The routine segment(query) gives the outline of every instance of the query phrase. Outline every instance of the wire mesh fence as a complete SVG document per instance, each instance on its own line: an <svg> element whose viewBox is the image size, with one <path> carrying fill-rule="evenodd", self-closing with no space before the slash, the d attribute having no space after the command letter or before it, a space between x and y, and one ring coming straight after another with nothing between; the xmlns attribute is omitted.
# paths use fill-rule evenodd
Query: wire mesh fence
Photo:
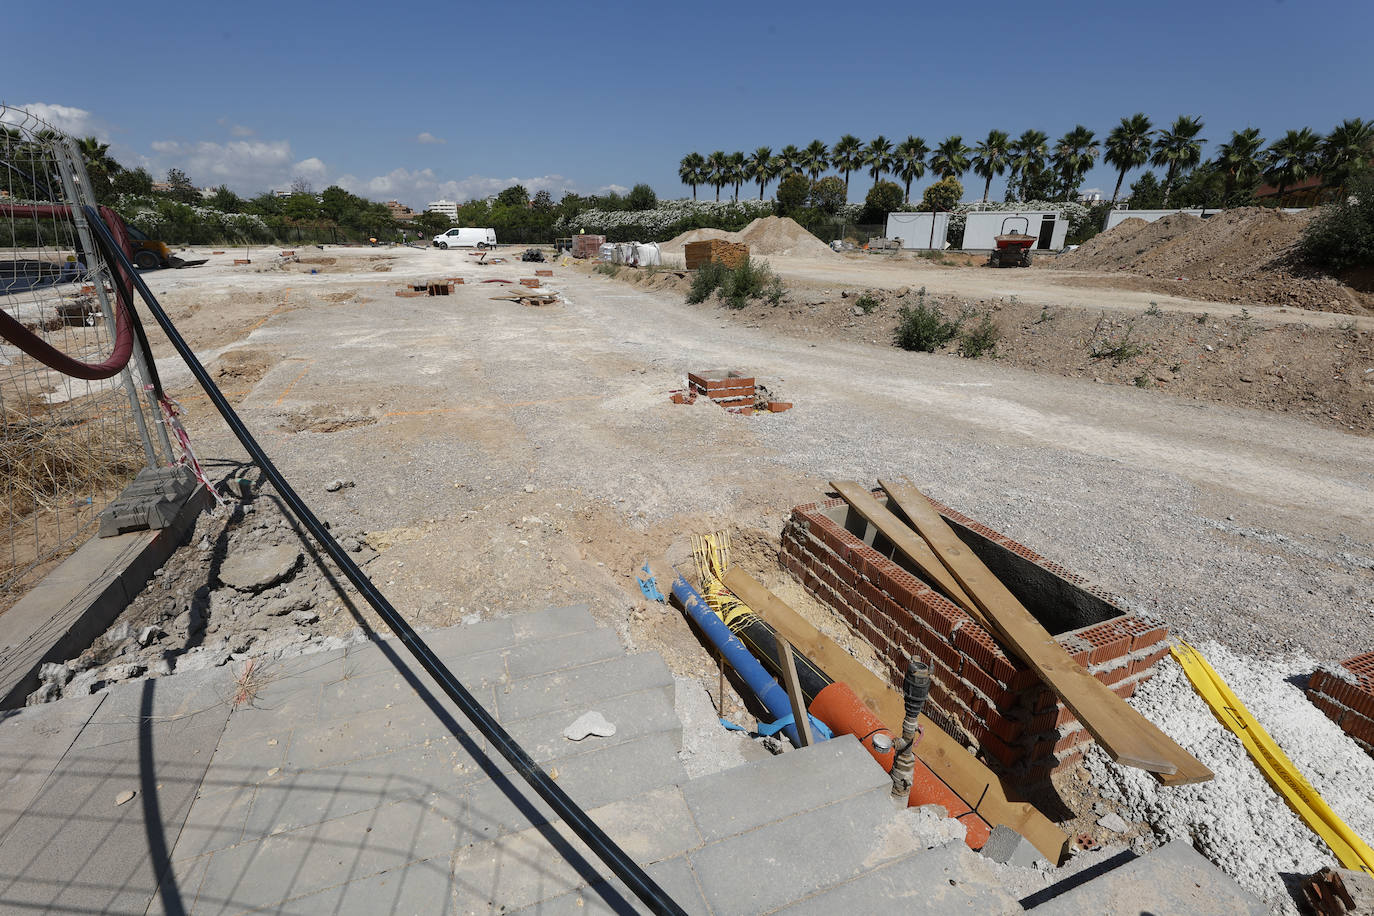
<svg viewBox="0 0 1374 916"><path fill-rule="evenodd" d="M164 463L170 454L158 425L158 414L145 399L143 379L135 360L103 380L84 380L56 371L18 346L19 333L7 333L0 341L0 611L11 605L46 568L92 533L99 513L143 467ZM115 279L111 266L99 254L80 206L95 204L76 143L25 112L0 106L0 308L33 338L78 361L97 364L107 359L115 347Z"/></svg>

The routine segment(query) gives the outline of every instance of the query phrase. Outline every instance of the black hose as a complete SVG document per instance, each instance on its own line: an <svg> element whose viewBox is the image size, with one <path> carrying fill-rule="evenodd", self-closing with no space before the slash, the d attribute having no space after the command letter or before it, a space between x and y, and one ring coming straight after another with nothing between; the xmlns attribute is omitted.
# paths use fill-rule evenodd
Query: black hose
<svg viewBox="0 0 1374 916"><path fill-rule="evenodd" d="M140 296L226 423L288 507L439 686L530 785L626 886L654 913L686 916L685 911L572 800L504 729L449 670L336 541L283 476L240 419L122 251L118 251L108 229L91 206L83 208L97 232L128 271Z"/></svg>

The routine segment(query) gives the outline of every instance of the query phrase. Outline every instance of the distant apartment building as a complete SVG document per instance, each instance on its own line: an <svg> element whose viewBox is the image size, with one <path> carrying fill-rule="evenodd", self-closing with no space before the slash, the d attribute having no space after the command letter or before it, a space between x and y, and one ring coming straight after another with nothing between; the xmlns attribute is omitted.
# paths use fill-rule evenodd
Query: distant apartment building
<svg viewBox="0 0 1374 916"><path fill-rule="evenodd" d="M388 209L393 219L399 222L409 222L414 220L417 215L413 209L400 203L395 200L389 200L385 205Z"/></svg>
<svg viewBox="0 0 1374 916"><path fill-rule="evenodd" d="M426 212L436 212L441 213L447 216L452 220L457 220L458 202L441 199L429 203L426 208Z"/></svg>

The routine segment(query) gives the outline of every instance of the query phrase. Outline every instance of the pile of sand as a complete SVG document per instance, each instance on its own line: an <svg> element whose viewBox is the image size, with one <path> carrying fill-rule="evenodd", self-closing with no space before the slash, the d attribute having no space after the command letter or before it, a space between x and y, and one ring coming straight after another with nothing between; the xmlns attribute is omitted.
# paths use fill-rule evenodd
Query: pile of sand
<svg viewBox="0 0 1374 916"><path fill-rule="evenodd" d="M1057 259L1054 266L1097 271L1118 271L1175 285L1160 290L1213 301L1254 302L1357 313L1363 311L1362 296L1334 278L1316 275L1298 265L1295 256L1303 231L1316 215L1316 209L1291 214L1268 208L1248 207L1221 211L1204 219L1185 213L1172 214L1154 222L1131 218Z"/></svg>
<svg viewBox="0 0 1374 916"><path fill-rule="evenodd" d="M716 229L696 229L687 231L660 246L664 254L682 254L685 245L692 242L716 239L743 243L749 246L751 255L774 256L821 256L834 254L828 246L793 220L785 217L766 217L756 219L739 232L727 232Z"/></svg>

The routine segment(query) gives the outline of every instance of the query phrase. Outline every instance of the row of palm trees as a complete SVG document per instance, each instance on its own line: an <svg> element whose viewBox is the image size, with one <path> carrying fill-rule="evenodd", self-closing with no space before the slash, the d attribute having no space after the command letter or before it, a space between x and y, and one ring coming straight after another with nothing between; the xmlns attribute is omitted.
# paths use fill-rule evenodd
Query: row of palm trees
<svg viewBox="0 0 1374 916"><path fill-rule="evenodd" d="M920 136L910 136L895 145L881 134L866 144L853 135L843 135L832 148L816 139L804 148L789 144L776 153L769 147L760 147L751 154L736 152L689 153L680 161L679 176L696 198L698 185L714 186L718 202L722 188L733 186L736 201L743 183L757 183L761 201L768 182L802 174L814 181L831 169L843 176L847 195L851 173L864 170L877 182L889 173L902 184L909 204L912 183L929 172L940 178L959 178L971 170L984 180L983 198L986 202L993 178L1008 174L1007 199L1018 189L1049 188L1066 200L1073 196L1099 156L1118 173L1111 202L1118 200L1127 173L1148 164L1164 170L1163 190L1166 198L1185 174L1202 167L1222 176L1228 200L1237 188L1253 187L1262 179L1275 186L1281 199L1285 190L1319 174L1329 186L1339 186L1374 157L1374 121L1348 118L1324 137L1307 128L1289 131L1268 145L1255 127L1233 132L1211 160L1203 163L1203 120L1181 115L1169 126L1156 129L1147 116L1139 113L1122 119L1100 143L1093 131L1079 124L1052 144L1045 132L1029 129L1013 140L1006 131L994 130L970 149L959 135L950 136L932 150Z"/></svg>

